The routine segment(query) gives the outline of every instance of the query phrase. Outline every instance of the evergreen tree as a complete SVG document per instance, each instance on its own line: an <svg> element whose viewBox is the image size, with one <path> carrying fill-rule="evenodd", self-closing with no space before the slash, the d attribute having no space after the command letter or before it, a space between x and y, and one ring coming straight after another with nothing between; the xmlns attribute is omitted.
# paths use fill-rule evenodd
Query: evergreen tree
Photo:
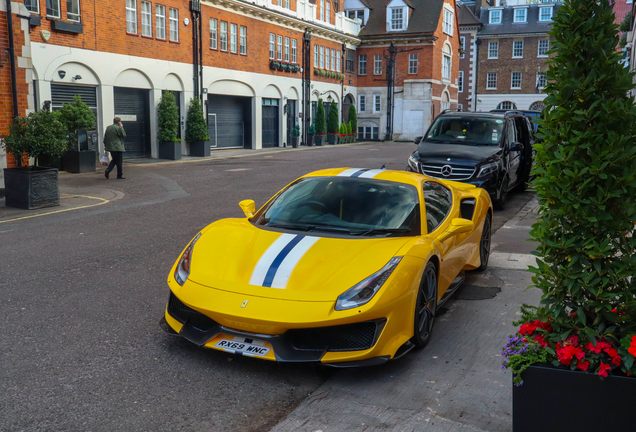
<svg viewBox="0 0 636 432"><path fill-rule="evenodd" d="M195 97L196 98L191 99L188 109L186 124L186 141L189 143L193 143L199 141L209 141L210 139L208 135L207 125L204 118L202 105L199 99Z"/></svg>
<svg viewBox="0 0 636 432"><path fill-rule="evenodd" d="M316 116L315 125L316 135L324 135L326 132L326 123L324 107L323 100L319 98L318 103Z"/></svg>
<svg viewBox="0 0 636 432"><path fill-rule="evenodd" d="M175 102L175 97L173 93L168 91L164 93L158 106L158 127L157 140L160 142L180 142L180 139L177 138L177 134L179 125L179 121L178 108Z"/></svg>
<svg viewBox="0 0 636 432"><path fill-rule="evenodd" d="M57 113L59 121L64 125L67 131L68 147L76 147L79 151L78 133L79 129L90 130L94 128L96 124L95 116L92 110L84 103L79 95L75 95L71 103L63 104L63 106Z"/></svg>
<svg viewBox="0 0 636 432"><path fill-rule="evenodd" d="M357 135L357 116L356 109L354 104L351 104L349 110L349 121L352 129L352 133L356 133Z"/></svg>
<svg viewBox="0 0 636 432"><path fill-rule="evenodd" d="M339 125L338 120L338 105L336 102L332 102L329 111L328 132L331 134L337 134Z"/></svg>

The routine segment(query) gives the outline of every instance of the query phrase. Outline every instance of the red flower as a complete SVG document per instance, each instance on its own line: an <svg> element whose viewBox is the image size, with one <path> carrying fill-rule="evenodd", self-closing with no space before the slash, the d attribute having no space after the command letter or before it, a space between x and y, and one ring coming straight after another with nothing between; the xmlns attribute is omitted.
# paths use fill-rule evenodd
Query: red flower
<svg viewBox="0 0 636 432"><path fill-rule="evenodd" d="M632 338L632 341L630 345L630 348L628 348L628 352L634 356L636 357L636 336L635 334Z"/></svg>
<svg viewBox="0 0 636 432"><path fill-rule="evenodd" d="M606 364L604 363L602 361L598 371L598 375L605 377L609 376L608 375L608 372L611 368L609 364Z"/></svg>
<svg viewBox="0 0 636 432"><path fill-rule="evenodd" d="M571 345L575 346L578 345L578 336L574 335L570 336L569 336L564 343L564 345Z"/></svg>
<svg viewBox="0 0 636 432"><path fill-rule="evenodd" d="M572 359L575 357L579 360L583 359L585 355L583 350L581 348L570 345L562 346L558 343L557 350L558 360L565 365L568 366L570 365Z"/></svg>
<svg viewBox="0 0 636 432"><path fill-rule="evenodd" d="M590 342L585 345L585 348L589 351L596 353L596 354L600 354L602 350L607 349L605 348L609 348L612 346L610 344L604 341L597 341L595 346Z"/></svg>
<svg viewBox="0 0 636 432"><path fill-rule="evenodd" d="M618 355L618 351L616 349L609 347L608 348L604 348L603 351L608 354L612 358L617 356Z"/></svg>
<svg viewBox="0 0 636 432"><path fill-rule="evenodd" d="M549 332L552 330L552 326L547 322L543 322L536 320L531 323L525 323L520 327L519 334L524 335L532 335L537 328L542 328Z"/></svg>
<svg viewBox="0 0 636 432"><path fill-rule="evenodd" d="M586 360L584 361L578 361L577 364L577 368L584 371L587 371L590 364L590 362Z"/></svg>
<svg viewBox="0 0 636 432"><path fill-rule="evenodd" d="M534 341L538 343L544 348L548 345L548 344L543 335L537 335L533 337Z"/></svg>
<svg viewBox="0 0 636 432"><path fill-rule="evenodd" d="M612 356L611 363L617 366L620 366L622 358L618 355L617 355L613 357Z"/></svg>

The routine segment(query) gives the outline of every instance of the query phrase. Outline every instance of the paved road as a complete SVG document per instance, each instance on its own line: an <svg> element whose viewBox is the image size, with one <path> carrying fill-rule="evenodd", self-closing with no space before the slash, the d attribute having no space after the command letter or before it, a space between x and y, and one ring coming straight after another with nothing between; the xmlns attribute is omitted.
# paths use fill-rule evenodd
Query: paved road
<svg viewBox="0 0 636 432"><path fill-rule="evenodd" d="M125 164L126 181L105 180L101 172L81 175L61 174L63 190L113 199L108 204L0 224L0 315L3 323L0 341L0 431L62 430L125 431L137 430L240 431L266 431L275 425L333 374L334 370L312 365L280 365L198 348L165 334L158 325L167 297L166 273L185 244L205 225L221 218L242 216L237 202L251 197L259 205L294 178L316 169L341 166L403 169L413 144L379 143L365 145L331 147L299 151L289 150L237 158L170 164ZM495 213L495 226L500 226L532 197L527 193L513 196L507 211ZM372 376L360 371L360 377L372 386Z"/></svg>

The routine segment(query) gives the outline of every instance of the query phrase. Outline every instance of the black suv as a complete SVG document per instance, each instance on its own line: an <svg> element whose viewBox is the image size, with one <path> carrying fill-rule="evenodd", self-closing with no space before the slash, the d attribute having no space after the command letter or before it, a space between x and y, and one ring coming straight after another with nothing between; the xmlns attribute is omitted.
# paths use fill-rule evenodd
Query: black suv
<svg viewBox="0 0 636 432"><path fill-rule="evenodd" d="M409 157L407 170L424 174L431 177L468 183L486 189L491 196L495 208L503 210L508 192L515 188L525 191L532 166L532 146L534 142L533 126L529 119L521 113L515 112L498 113L484 112L444 112L436 118L424 137L416 138L417 150Z"/></svg>

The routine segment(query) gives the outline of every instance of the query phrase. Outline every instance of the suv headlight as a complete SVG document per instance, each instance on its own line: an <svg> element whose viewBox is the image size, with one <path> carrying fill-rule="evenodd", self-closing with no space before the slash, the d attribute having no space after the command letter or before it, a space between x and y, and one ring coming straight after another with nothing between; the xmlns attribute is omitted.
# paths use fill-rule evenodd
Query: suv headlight
<svg viewBox="0 0 636 432"><path fill-rule="evenodd" d="M203 234L198 233L185 250L180 258L174 274L175 279L177 283L182 287L190 274L191 267L191 263L193 248L195 244L201 236Z"/></svg>
<svg viewBox="0 0 636 432"><path fill-rule="evenodd" d="M389 277L397 266L403 257L394 257L381 269L345 292L338 297L334 310L340 311L358 307L365 304L371 300Z"/></svg>
<svg viewBox="0 0 636 432"><path fill-rule="evenodd" d="M485 177L486 176L498 171L498 162L492 162L481 167L477 176L477 178Z"/></svg>
<svg viewBox="0 0 636 432"><path fill-rule="evenodd" d="M419 158L416 158L416 153L414 153L410 155L408 159L408 164L409 166L414 172L419 173L419 169L418 164Z"/></svg>

